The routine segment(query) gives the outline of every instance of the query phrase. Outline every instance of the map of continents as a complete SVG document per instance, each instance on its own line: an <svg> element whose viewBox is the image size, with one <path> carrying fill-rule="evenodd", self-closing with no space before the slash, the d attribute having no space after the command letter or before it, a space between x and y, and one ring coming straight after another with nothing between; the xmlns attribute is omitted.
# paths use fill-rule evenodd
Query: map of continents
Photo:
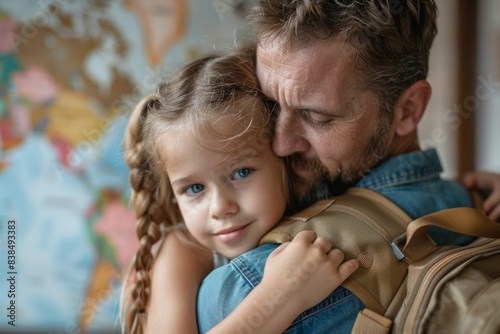
<svg viewBox="0 0 500 334"><path fill-rule="evenodd" d="M122 142L127 113L138 97L154 85L156 71L166 65L172 66L214 46L207 36L233 43L235 33L245 32L244 18L250 8L241 1L194 1L197 6L189 6L185 0L169 0L80 1L59 0L46 2L19 1L0 4L0 242L6 239L6 221L16 220L16 329L27 330L59 329L66 333L73 333L83 330L114 330L119 333L117 317L121 273L137 248L134 213L128 207L128 172L123 160ZM9 301L2 298L8 289L3 279L0 283L0 308L5 310ZM5 243L0 243L0 268L6 273ZM14 330L0 313L0 329Z"/></svg>

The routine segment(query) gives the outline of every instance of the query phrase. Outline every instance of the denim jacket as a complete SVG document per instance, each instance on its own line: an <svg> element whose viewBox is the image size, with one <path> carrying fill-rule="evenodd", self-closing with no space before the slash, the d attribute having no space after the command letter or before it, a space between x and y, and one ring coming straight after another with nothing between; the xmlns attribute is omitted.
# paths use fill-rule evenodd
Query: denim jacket
<svg viewBox="0 0 500 334"><path fill-rule="evenodd" d="M355 186L371 189L385 196L403 209L410 217L415 218L443 209L462 206L472 207L472 201L467 191L457 183L440 179L442 168L435 149L421 152L413 152L390 159L375 168L358 182ZM264 244L234 259L230 263L215 270L203 281L198 293L198 324L200 333L206 332L226 317L251 291L261 281L267 257L278 245L272 244ZM297 317L285 333L350 333L358 312L364 308L362 302L349 291L340 286L319 304L307 310ZM429 232L437 244L467 244L474 238L435 228ZM241 321L238 333L248 333L253 326L261 323L269 312L268 305L249 317L249 321Z"/></svg>

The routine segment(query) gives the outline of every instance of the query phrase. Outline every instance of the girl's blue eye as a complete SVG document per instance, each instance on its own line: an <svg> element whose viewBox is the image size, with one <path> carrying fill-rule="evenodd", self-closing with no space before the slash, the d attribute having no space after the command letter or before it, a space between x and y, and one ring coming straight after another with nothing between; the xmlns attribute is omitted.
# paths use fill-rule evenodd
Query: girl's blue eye
<svg viewBox="0 0 500 334"><path fill-rule="evenodd" d="M233 178L236 179L243 179L247 177L251 174L252 170L249 168L243 168L238 170L233 174Z"/></svg>
<svg viewBox="0 0 500 334"><path fill-rule="evenodd" d="M186 192L190 195L194 195L204 190L204 186L200 184L194 184L192 185L186 189Z"/></svg>

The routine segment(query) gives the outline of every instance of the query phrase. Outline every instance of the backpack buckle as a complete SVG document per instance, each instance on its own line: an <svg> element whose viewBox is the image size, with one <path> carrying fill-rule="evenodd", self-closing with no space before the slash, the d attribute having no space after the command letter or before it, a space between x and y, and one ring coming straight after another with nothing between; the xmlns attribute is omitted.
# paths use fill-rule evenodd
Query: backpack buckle
<svg viewBox="0 0 500 334"><path fill-rule="evenodd" d="M405 255L399 245L402 243L404 243L406 240L406 233L404 233L394 239L390 244L390 245L397 260L400 261L404 259L405 257Z"/></svg>

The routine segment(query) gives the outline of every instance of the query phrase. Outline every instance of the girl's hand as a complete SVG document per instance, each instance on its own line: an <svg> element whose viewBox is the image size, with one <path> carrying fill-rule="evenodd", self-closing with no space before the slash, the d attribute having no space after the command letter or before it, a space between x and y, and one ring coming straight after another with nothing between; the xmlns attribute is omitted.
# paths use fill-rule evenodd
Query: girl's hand
<svg viewBox="0 0 500 334"><path fill-rule="evenodd" d="M483 209L488 216L493 220L500 222L500 174L488 172L469 172L464 175L463 182L467 189L479 191L485 199L483 205Z"/></svg>
<svg viewBox="0 0 500 334"><path fill-rule="evenodd" d="M330 241L317 235L315 231L301 231L292 241L281 245L269 255L265 267L263 280L259 286L262 292L266 293L274 304L282 304L293 308L300 313L320 302L325 298L359 267L358 260L351 260L344 262L344 253L337 249L333 249Z"/></svg>
<svg viewBox="0 0 500 334"><path fill-rule="evenodd" d="M234 332L257 333L261 334L282 333L287 329L296 317L309 308L319 303L327 296L358 268L357 260L352 260L342 263L344 256L342 252L336 249L332 249L332 243L324 238L318 237L314 231L302 231L290 242L282 244L269 255L266 261L263 279L233 311L226 318L210 331L210 334Z"/></svg>

